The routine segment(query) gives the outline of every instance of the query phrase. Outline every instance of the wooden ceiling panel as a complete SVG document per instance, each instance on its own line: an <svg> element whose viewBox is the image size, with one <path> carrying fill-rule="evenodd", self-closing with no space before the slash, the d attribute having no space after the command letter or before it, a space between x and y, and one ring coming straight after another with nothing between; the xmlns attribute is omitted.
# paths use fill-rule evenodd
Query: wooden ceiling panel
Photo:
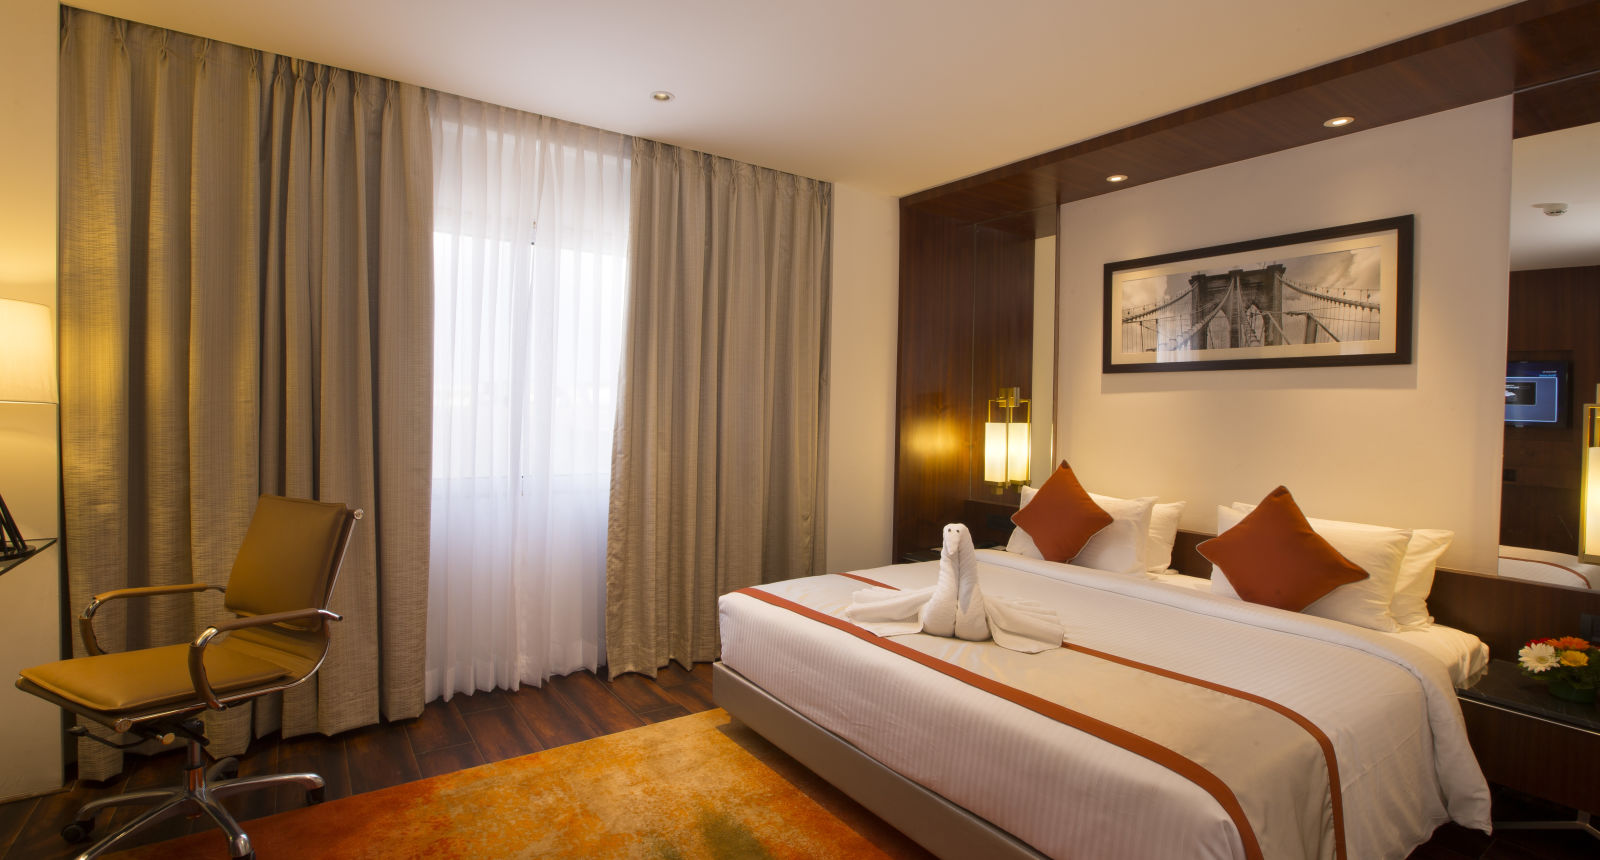
<svg viewBox="0 0 1600 860"><path fill-rule="evenodd" d="M1600 0L1526 0L1528 1L1027 159L902 198L904 206L968 223L1007 219L1081 199L1507 95L1521 89L1600 69ZM1545 99L1541 114L1600 110L1600 96L1582 90L1578 99L1557 91ZM1357 123L1344 129L1325 129L1322 121L1338 115L1355 115ZM1104 178L1113 172L1129 175L1127 183L1109 184ZM1009 224L1041 220L1029 214Z"/></svg>

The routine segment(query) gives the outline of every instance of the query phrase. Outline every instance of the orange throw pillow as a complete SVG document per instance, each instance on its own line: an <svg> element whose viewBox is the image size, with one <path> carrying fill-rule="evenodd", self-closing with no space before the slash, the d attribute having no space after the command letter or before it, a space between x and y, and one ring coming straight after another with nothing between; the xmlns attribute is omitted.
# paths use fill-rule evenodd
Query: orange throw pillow
<svg viewBox="0 0 1600 860"><path fill-rule="evenodd" d="M1344 557L1312 528L1286 488L1279 486L1242 520L1222 534L1198 545L1198 551L1221 569L1240 597L1247 601L1298 612L1341 585L1366 579L1370 574Z"/></svg>
<svg viewBox="0 0 1600 860"><path fill-rule="evenodd" d="M1090 538L1113 522L1113 517L1095 503L1077 480L1066 461L1062 461L1055 473L1046 481L1029 503L1012 516L1012 522L1026 532L1047 561L1065 562L1078 555Z"/></svg>

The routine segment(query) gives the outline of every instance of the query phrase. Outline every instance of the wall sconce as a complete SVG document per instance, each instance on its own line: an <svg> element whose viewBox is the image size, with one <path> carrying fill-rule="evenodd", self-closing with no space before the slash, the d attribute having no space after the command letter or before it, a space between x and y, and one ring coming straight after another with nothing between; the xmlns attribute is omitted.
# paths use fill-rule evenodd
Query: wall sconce
<svg viewBox="0 0 1600 860"><path fill-rule="evenodd" d="M0 298L0 403L56 403L56 386L54 333L50 308L40 304ZM0 559L22 557L30 552L10 511L0 496Z"/></svg>
<svg viewBox="0 0 1600 860"><path fill-rule="evenodd" d="M1012 485L1021 486L1027 484L1029 477L1029 433L1031 417L1031 402L1020 398L1020 387L1001 388L997 397L988 401L985 429L984 481L994 485L994 493L1001 494ZM1019 409L1023 413L1019 419L1016 414ZM997 421L997 409L1001 419Z"/></svg>
<svg viewBox="0 0 1600 860"><path fill-rule="evenodd" d="M1579 558L1583 563L1600 564L1600 402L1587 404L1582 408L1582 423L1583 445L1580 504ZM1600 386L1597 386L1596 400L1600 401Z"/></svg>

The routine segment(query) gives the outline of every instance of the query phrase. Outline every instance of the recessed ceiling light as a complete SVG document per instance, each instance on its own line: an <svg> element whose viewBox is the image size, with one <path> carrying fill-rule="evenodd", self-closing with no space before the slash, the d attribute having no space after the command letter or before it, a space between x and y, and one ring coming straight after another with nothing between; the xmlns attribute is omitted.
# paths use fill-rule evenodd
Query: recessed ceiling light
<svg viewBox="0 0 1600 860"><path fill-rule="evenodd" d="M1327 120L1322 124L1326 127L1331 128L1338 128L1350 124L1354 122L1354 118L1350 116L1339 116Z"/></svg>
<svg viewBox="0 0 1600 860"><path fill-rule="evenodd" d="M1121 174L1113 174L1106 177L1106 182L1117 183L1125 181L1129 178L1127 175Z"/></svg>
<svg viewBox="0 0 1600 860"><path fill-rule="evenodd" d="M650 97L659 102L665 102L673 100L674 96L671 92L661 90L651 92Z"/></svg>

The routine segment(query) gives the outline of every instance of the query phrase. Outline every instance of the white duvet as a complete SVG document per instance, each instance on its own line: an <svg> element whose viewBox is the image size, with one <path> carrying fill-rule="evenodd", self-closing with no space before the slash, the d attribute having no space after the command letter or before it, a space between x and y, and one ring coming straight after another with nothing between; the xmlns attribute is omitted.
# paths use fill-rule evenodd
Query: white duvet
<svg viewBox="0 0 1600 860"><path fill-rule="evenodd" d="M798 711L893 769L979 815L1052 857L1243 858L1242 844L1232 822L1211 795L1160 765L783 608L732 593L721 598L722 658L727 665ZM1487 831L1490 825L1488 788L1469 747L1449 675L1438 660L1402 639L1334 622L1170 586L992 551L978 552L984 591L1038 601L1058 609L1068 641L1271 698L1307 717L1329 736L1338 757L1350 858L1403 858L1446 820ZM840 617L858 581L826 575L763 586L768 591ZM861 575L904 589L929 585L937 574L937 562L863 570ZM981 669L987 644L938 639L921 649ZM1173 713L1171 719L1192 722L1197 733L1205 733L1205 714Z"/></svg>

